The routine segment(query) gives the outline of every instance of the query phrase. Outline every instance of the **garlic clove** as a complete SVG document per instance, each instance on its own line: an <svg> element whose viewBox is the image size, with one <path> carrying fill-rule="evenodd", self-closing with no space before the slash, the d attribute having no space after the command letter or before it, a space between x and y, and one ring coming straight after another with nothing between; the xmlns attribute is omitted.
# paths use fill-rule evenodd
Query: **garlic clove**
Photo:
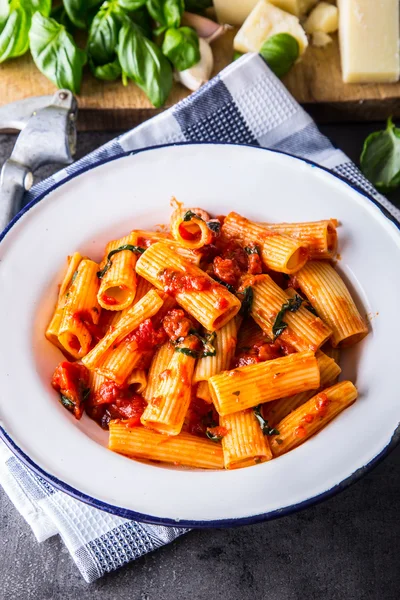
<svg viewBox="0 0 400 600"><path fill-rule="evenodd" d="M191 91L196 91L205 83L209 81L214 64L213 54L210 45L204 39L199 38L200 55L201 55L200 61L190 68L176 73L177 80Z"/></svg>
<svg viewBox="0 0 400 600"><path fill-rule="evenodd" d="M232 29L231 25L217 23L211 19L192 13L184 11L182 18L182 25L192 27L196 31L200 38L204 38L209 43L210 43L225 34L225 32Z"/></svg>

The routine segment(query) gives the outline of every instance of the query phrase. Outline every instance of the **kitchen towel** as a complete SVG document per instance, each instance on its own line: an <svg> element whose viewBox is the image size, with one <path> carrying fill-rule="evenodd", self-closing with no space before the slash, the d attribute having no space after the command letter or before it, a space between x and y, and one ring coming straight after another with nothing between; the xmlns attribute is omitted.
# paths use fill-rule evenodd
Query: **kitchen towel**
<svg viewBox="0 0 400 600"><path fill-rule="evenodd" d="M265 147L289 153L313 161L341 176L371 195L393 219L400 220L400 211L376 191L344 153L334 147L328 139L322 135L310 117L299 105L258 55L248 54L233 63L197 92L170 109L126 133L33 187L26 195L25 204L64 178L77 172L84 167L126 151L134 151L144 147L181 142L226 142ZM105 574L174 540L188 530L177 527L167 527L144 524L117 517L85 504L60 491L30 470L0 440L0 483L16 507L31 527L38 541L42 541L53 535L60 535L85 580L91 582Z"/></svg>

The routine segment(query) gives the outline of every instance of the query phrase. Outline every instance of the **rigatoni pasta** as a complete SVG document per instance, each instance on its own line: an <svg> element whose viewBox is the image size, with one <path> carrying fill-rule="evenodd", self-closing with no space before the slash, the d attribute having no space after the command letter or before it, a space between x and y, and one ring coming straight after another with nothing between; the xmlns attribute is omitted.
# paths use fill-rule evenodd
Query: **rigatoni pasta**
<svg viewBox="0 0 400 600"><path fill-rule="evenodd" d="M354 345L363 339L368 334L368 329L358 310L352 297L343 280L329 262L323 261L310 261L296 276L296 281L301 290L310 300L320 316L328 324L332 331L332 345L341 347Z"/></svg>
<svg viewBox="0 0 400 600"><path fill-rule="evenodd" d="M51 382L65 408L79 421L84 412L109 432L109 449L134 459L161 462L198 469L236 469L267 462L291 450L316 433L358 397L356 388L350 381L336 383L341 371L338 362L339 347L358 342L368 331L345 284L328 259L333 258L337 248L336 219L297 223L256 223L236 213L212 217L200 208L188 209L176 203L169 225L159 225L160 231L134 230L108 243L104 255L93 260L76 253L70 258L59 290L56 308L44 335L68 357L57 366Z"/></svg>

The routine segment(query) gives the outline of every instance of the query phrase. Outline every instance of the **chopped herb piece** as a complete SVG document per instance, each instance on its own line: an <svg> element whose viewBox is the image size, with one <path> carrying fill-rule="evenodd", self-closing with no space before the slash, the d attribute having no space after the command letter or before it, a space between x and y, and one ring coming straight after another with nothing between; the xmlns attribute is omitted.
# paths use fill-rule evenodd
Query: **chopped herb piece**
<svg viewBox="0 0 400 600"><path fill-rule="evenodd" d="M292 298L288 299L282 306L281 309L277 315L273 326L272 331L274 335L274 340L281 335L284 330L288 327L287 323L283 320L284 316L287 311L292 312L298 311L300 307L304 300L297 294Z"/></svg>
<svg viewBox="0 0 400 600"><path fill-rule="evenodd" d="M183 221L186 222L191 220L194 218L200 219L203 220L197 214L192 211L188 210L183 216Z"/></svg>
<svg viewBox="0 0 400 600"><path fill-rule="evenodd" d="M221 229L221 223L218 221L210 221L206 223L208 228L213 231L213 232L217 237L220 233Z"/></svg>
<svg viewBox="0 0 400 600"><path fill-rule="evenodd" d="M66 396L62 394L60 394L60 401L63 406L68 410L72 412L74 411L74 406L75 408L74 402Z"/></svg>
<svg viewBox="0 0 400 600"><path fill-rule="evenodd" d="M188 356L190 356L194 358L198 358L199 357L199 353L196 351L185 347L181 347L177 346L176 348L175 346L175 351L179 352Z"/></svg>
<svg viewBox="0 0 400 600"><path fill-rule="evenodd" d="M254 406L253 411L255 416L258 421L263 434L264 435L279 435L279 431L277 429L273 428L270 427L267 420L265 420L261 414L261 405L259 405L255 407Z"/></svg>
<svg viewBox="0 0 400 600"><path fill-rule="evenodd" d="M213 279L218 283L229 289L227 290L233 294L237 293L236 292L235 288L230 284L222 280L216 276L214 275L212 275Z"/></svg>
<svg viewBox="0 0 400 600"><path fill-rule="evenodd" d="M283 440L279 438L275 438L277 439L275 440L278 445L281 445L283 442Z"/></svg>
<svg viewBox="0 0 400 600"><path fill-rule="evenodd" d="M254 460L255 464L261 464L261 458L259 457L255 457Z"/></svg>
<svg viewBox="0 0 400 600"><path fill-rule="evenodd" d="M236 392L232 392L232 395L239 396L241 392L239 391L234 391Z"/></svg>
<svg viewBox="0 0 400 600"><path fill-rule="evenodd" d="M216 356L216 349L214 344L216 337L216 331L209 333L205 334L205 336L201 336L196 330L190 330L189 334L195 335L203 345L203 351L204 352L200 353L200 357Z"/></svg>
<svg viewBox="0 0 400 600"><path fill-rule="evenodd" d="M103 269L97 272L97 278L102 279L108 270L111 268L112 264L111 258L117 253L127 250L136 253L140 254L144 253L146 249L142 247L126 244L109 252L107 257L107 261Z"/></svg>
<svg viewBox="0 0 400 600"><path fill-rule="evenodd" d="M206 433L207 438L214 442L218 442L221 441L223 436L221 435L216 434L209 429L211 428L207 428Z"/></svg>
<svg viewBox="0 0 400 600"><path fill-rule="evenodd" d="M91 389L89 388L84 388L82 392L82 396L83 402L86 402L89 398L91 391Z"/></svg>
<svg viewBox="0 0 400 600"><path fill-rule="evenodd" d="M242 293L244 297L242 301L242 305L239 314L244 317L248 316L251 310L252 305L254 296L253 288L251 286L247 286Z"/></svg>
<svg viewBox="0 0 400 600"><path fill-rule="evenodd" d="M78 274L78 270L76 270L72 276L71 281L70 283L72 284L75 280Z"/></svg>
<svg viewBox="0 0 400 600"><path fill-rule="evenodd" d="M249 255L253 254L257 254L260 255L260 251L258 247L259 246L253 245L255 246L245 246L244 248L245 252Z"/></svg>

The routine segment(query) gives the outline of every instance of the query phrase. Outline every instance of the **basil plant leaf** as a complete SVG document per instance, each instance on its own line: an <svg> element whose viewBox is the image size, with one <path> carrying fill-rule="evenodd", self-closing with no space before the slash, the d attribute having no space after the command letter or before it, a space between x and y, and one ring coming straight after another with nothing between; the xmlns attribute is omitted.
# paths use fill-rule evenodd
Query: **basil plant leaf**
<svg viewBox="0 0 400 600"><path fill-rule="evenodd" d="M88 26L90 11L102 1L100 0L63 0L64 6L69 18L74 25L79 28L84 29Z"/></svg>
<svg viewBox="0 0 400 600"><path fill-rule="evenodd" d="M119 6L127 11L135 11L145 5L147 0L118 0L118 2Z"/></svg>
<svg viewBox="0 0 400 600"><path fill-rule="evenodd" d="M297 40L291 35L287 33L279 33L268 38L261 47L260 54L274 73L279 77L283 77L288 72L299 57L299 45Z"/></svg>
<svg viewBox="0 0 400 600"><path fill-rule="evenodd" d="M87 47L89 56L94 62L101 65L113 62L115 58L116 48L118 41L119 32L125 15L124 11L120 8L118 2L110 1L104 2L95 16L90 27Z"/></svg>
<svg viewBox="0 0 400 600"><path fill-rule="evenodd" d="M100 80L107 81L113 81L119 78L122 72L118 57L116 57L114 61L101 65L95 65L91 60L89 63L91 71L96 78Z"/></svg>
<svg viewBox="0 0 400 600"><path fill-rule="evenodd" d="M365 140L360 160L361 168L362 172L373 185L380 191L384 193L388 193L396 188L400 185L400 129L395 127L390 117L387 123L386 130L372 133Z"/></svg>
<svg viewBox="0 0 400 600"><path fill-rule="evenodd" d="M185 9L184 0L147 0L147 8L152 18L162 26L162 29L173 27L179 27L182 15Z"/></svg>
<svg viewBox="0 0 400 600"><path fill-rule="evenodd" d="M29 48L29 32L31 25L32 15L37 11L46 16L50 15L51 5L51 0L0 0L0 63L8 59L20 56L26 53Z"/></svg>
<svg viewBox="0 0 400 600"><path fill-rule="evenodd" d="M177 29L171 28L166 31L162 47L162 52L173 64L178 71L183 71L191 67L200 61L199 39L197 33L189 27L182 27Z"/></svg>
<svg viewBox="0 0 400 600"><path fill-rule="evenodd" d="M124 24L120 30L118 48L118 56L123 73L134 81L147 95L155 107L160 107L165 101L172 87L172 69L170 63L163 55L159 47L143 35L141 28L132 22Z"/></svg>
<svg viewBox="0 0 400 600"><path fill-rule="evenodd" d="M72 37L66 30L64 26L59 24L53 19L45 17L38 12L33 15L31 29L29 34L31 53L34 61L39 70L55 84L60 88L66 88L70 90L74 93L79 93L82 76L82 70L86 60L86 53L77 47Z"/></svg>

